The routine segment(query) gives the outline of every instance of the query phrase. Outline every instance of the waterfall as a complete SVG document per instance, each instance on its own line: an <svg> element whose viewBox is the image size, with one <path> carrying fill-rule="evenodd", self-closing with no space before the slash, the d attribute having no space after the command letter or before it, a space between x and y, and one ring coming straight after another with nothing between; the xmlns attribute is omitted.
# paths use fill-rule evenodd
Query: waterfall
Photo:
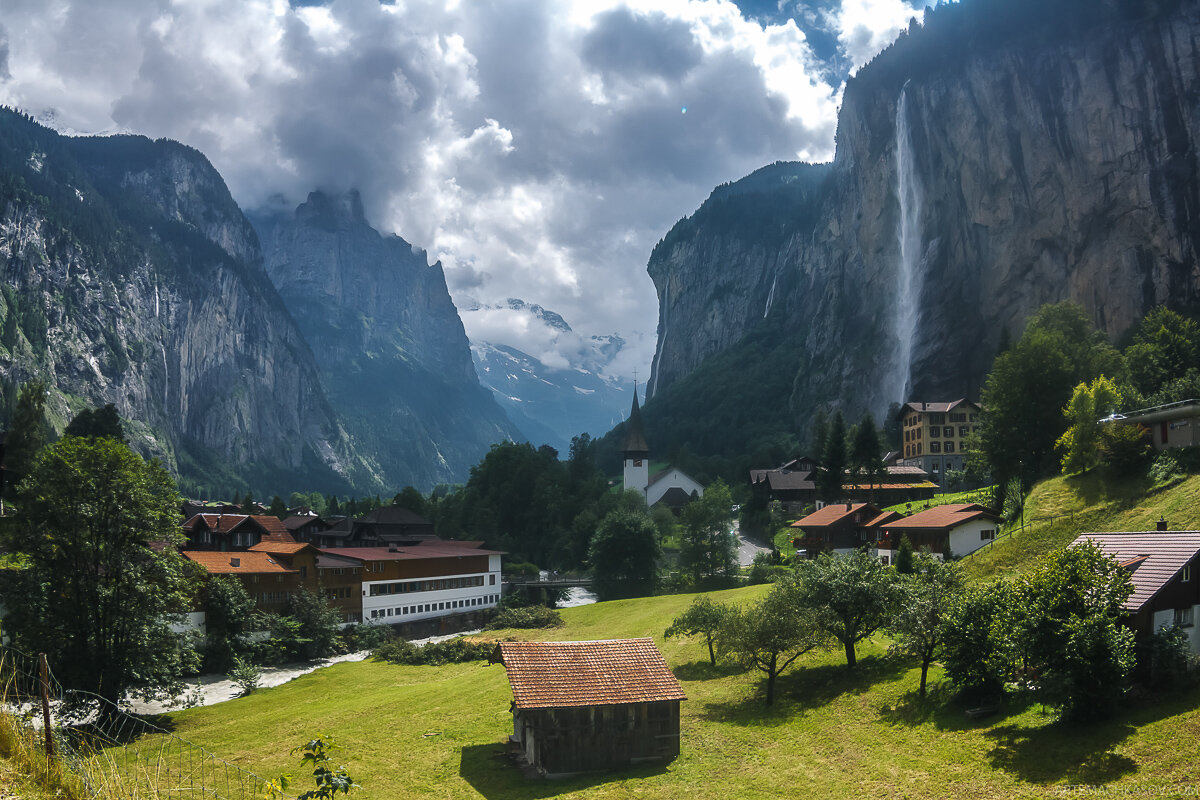
<svg viewBox="0 0 1200 800"><path fill-rule="evenodd" d="M773 280L766 302L763 316L764 320L768 315L772 304L778 277L778 270L776 270Z"/></svg>
<svg viewBox="0 0 1200 800"><path fill-rule="evenodd" d="M896 400L902 404L912 399L908 396L911 388L913 352L920 319L920 301L923 281L921 236L920 231L921 191L914 161L912 140L908 116L907 81L897 101L895 128L896 132L896 188L899 204L899 219L897 231L900 258L897 273L897 287L894 310L895 361L893 368L892 391L897 392Z"/></svg>

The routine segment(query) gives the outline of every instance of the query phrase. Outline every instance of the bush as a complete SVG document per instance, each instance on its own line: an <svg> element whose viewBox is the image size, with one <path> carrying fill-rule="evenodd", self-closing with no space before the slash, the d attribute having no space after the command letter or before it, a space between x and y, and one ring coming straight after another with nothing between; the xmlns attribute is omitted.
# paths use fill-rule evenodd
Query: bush
<svg viewBox="0 0 1200 800"><path fill-rule="evenodd" d="M1169 450L1158 454L1151 465L1148 475L1154 484L1165 484L1183 475L1183 470L1174 453Z"/></svg>
<svg viewBox="0 0 1200 800"><path fill-rule="evenodd" d="M777 558L778 553L760 552L755 555L748 577L748 583L753 584L774 583L787 578L792 574L792 570L779 564Z"/></svg>
<svg viewBox="0 0 1200 800"><path fill-rule="evenodd" d="M1138 668L1139 676L1144 683L1151 688L1169 689L1181 685L1187 676L1191 653L1186 632L1182 628L1172 625L1159 630L1139 643L1138 654Z"/></svg>
<svg viewBox="0 0 1200 800"><path fill-rule="evenodd" d="M504 566L504 575L531 577L537 577L540 572L539 568L534 564L526 562L511 562Z"/></svg>
<svg viewBox="0 0 1200 800"><path fill-rule="evenodd" d="M469 640L463 636L441 642L431 642L423 646L419 646L408 640L397 638L387 642L376 648L372 654L373 658L395 664L440 666L444 664L486 660L495 648L494 642Z"/></svg>
<svg viewBox="0 0 1200 800"><path fill-rule="evenodd" d="M232 660L232 666L228 674L229 679L233 681L240 690L240 696L245 696L250 694L259 687L261 679L261 671L258 666L235 655Z"/></svg>
<svg viewBox="0 0 1200 800"><path fill-rule="evenodd" d="M529 606L527 607L503 609L485 626L485 630L493 630L511 628L519 628L526 629L559 627L563 625L561 615L555 610L542 606Z"/></svg>
<svg viewBox="0 0 1200 800"><path fill-rule="evenodd" d="M390 627L385 625L373 625L359 623L348 627L341 632L347 647L349 651L368 650L374 650L394 637L394 633Z"/></svg>

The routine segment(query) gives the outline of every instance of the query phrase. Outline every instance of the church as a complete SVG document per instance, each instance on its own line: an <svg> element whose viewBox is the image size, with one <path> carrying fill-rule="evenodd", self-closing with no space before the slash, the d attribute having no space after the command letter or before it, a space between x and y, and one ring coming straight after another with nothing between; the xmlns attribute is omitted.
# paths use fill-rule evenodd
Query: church
<svg viewBox="0 0 1200 800"><path fill-rule="evenodd" d="M686 503L703 495L704 487L681 470L670 465L651 476L649 472L649 449L646 438L635 384L633 400L622 449L624 461L623 482L625 490L635 489L643 495L649 508L662 503L677 513Z"/></svg>

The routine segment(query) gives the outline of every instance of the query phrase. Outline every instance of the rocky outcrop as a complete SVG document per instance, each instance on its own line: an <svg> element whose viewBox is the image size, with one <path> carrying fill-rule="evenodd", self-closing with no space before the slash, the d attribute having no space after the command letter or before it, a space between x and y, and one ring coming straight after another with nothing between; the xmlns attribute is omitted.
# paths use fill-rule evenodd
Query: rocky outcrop
<svg viewBox="0 0 1200 800"><path fill-rule="evenodd" d="M470 467L481 459L492 443L521 436L477 378L464 328L449 294L440 263L428 264L425 254L397 236L383 236L367 223L357 193L333 197L316 191L292 214L254 220L262 233L266 270L314 353L325 390L360 452L366 453L387 485L397 488L410 484L425 490L440 482L465 480Z"/></svg>
<svg viewBox="0 0 1200 800"><path fill-rule="evenodd" d="M1200 298L1200 169L1200 7L1192 3L1022 3L1020 10L984 3L944 5L848 83L839 117L836 157L830 166L774 165L714 195L696 215L680 222L655 250L648 265L660 299L659 343L651 389L661 394L707 359L728 350L762 325L796 338L792 409L836 404L854 415L912 397L932 399L976 396L1003 335L1019 336L1025 319L1042 304L1068 299L1081 303L1101 328L1116 338L1155 304L1194 309ZM899 330L901 208L897 156L909 147L919 204L914 216L919 276L918 313L907 348L895 339ZM775 204L795 202L802 207L787 220L771 210ZM990 25L992 12L1021 20L1019 26ZM752 223L765 215L770 223L768 237ZM1068 26L1042 16L1075 15Z"/></svg>
<svg viewBox="0 0 1200 800"><path fill-rule="evenodd" d="M256 237L217 173L201 154L174 143L135 137L69 139L57 135L10 111L0 112L0 255L4 260L4 326L0 352L0 374L9 386L39 376L52 387L48 410L60 426L81 408L113 403L126 421L133 446L163 459L181 475L183 490L193 494L284 491L290 486L342 491L353 485L375 485L340 426L322 391L309 349L262 271Z"/></svg>

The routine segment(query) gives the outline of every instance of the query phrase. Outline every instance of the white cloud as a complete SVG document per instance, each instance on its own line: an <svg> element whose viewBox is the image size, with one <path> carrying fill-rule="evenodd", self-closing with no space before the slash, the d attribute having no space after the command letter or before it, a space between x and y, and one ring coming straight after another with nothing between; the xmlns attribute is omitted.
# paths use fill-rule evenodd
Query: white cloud
<svg viewBox="0 0 1200 800"><path fill-rule="evenodd" d="M515 296L560 312L583 336L618 332L629 341L628 364L647 376L653 348L656 319L656 299L644 266L652 246L677 219L692 212L715 186L777 159L830 159L840 87L827 83L803 33L792 21L767 26L746 20L730 0L581 1L509 0L497 4L336 0L325 6L293 8L284 0L208 0L200 4L159 0L7 0L0 36L0 101L39 115L50 111L61 128L82 131L126 130L177 139L203 151L223 174L237 200L250 209L277 195L298 204L312 188L361 190L370 220L440 257L460 307L469 293L487 303ZM900 0L846 0L838 18L839 37L856 64L888 40L911 13ZM490 336L551 360L569 358L575 344L501 317L470 324L473 336Z"/></svg>
<svg viewBox="0 0 1200 800"><path fill-rule="evenodd" d="M910 3L903 0L843 0L840 10L834 16L839 43L856 70L881 50L896 39L901 30L907 28L911 18L921 16Z"/></svg>

